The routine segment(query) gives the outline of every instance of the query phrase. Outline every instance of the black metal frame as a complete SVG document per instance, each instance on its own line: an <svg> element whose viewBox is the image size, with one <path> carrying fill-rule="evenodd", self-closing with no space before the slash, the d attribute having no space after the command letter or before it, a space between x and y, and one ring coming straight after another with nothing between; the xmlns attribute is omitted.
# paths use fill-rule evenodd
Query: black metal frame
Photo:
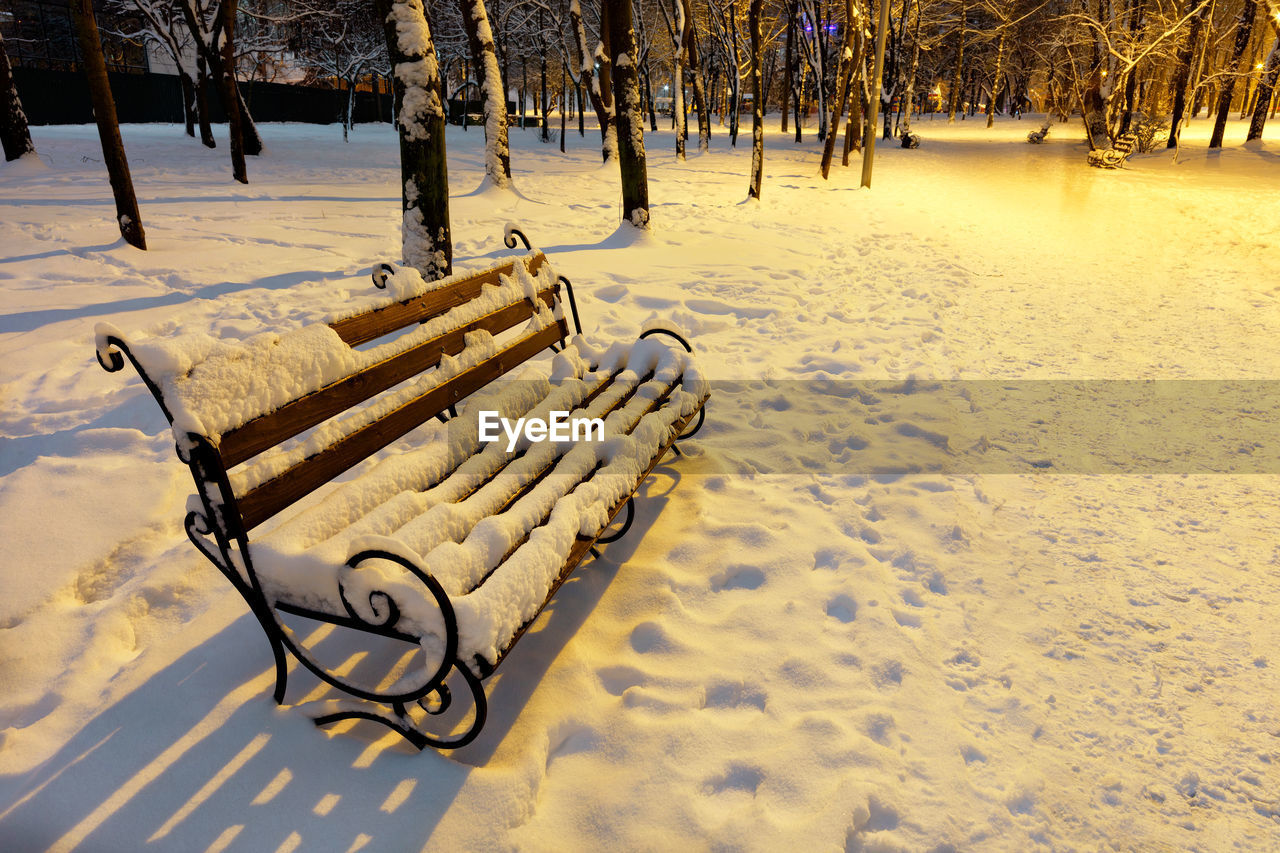
<svg viewBox="0 0 1280 853"><path fill-rule="evenodd" d="M477 659L476 672L457 656L458 630L451 599L436 579L405 557L383 550L365 550L351 557L345 567L352 572L371 559L393 563L418 580L438 607L444 623L445 645L439 663L430 677L415 679L407 686L400 686L404 679L382 690L351 682L324 667L280 614L317 621L419 646L422 637L396 629L401 611L392 594L374 589L367 596L375 621L366 620L350 602L340 574L337 591L346 613L345 617L269 599L254 570L248 536L220 454L208 437L189 432L176 447L177 455L190 469L202 507L185 514L184 528L191 542L228 580L241 595L266 635L275 663L274 701L283 705L288 677L286 650L321 681L364 703L356 707L342 707L313 717L317 726L353 719L373 720L395 731L420 750L428 746L443 749L462 747L476 738L487 718L487 702L482 682L497 666ZM464 679L474 704L474 717L466 730L449 738L430 735L409 712L413 703L429 717L441 715L453 702L446 681L455 670ZM126 359L131 363L172 427L173 417L161 389L121 338L107 334L95 354L99 363L108 373L122 370ZM627 517L618 531L598 537L587 550L598 557L597 545L616 541L628 532L636 516L633 497L627 497ZM695 434L705 419L705 405L699 408L697 427L674 440L678 441ZM558 279L566 288L579 333L577 309L567 279ZM651 330L640 337L663 332L677 338L689 350L688 342L672 331ZM378 269L395 272L385 263Z"/></svg>

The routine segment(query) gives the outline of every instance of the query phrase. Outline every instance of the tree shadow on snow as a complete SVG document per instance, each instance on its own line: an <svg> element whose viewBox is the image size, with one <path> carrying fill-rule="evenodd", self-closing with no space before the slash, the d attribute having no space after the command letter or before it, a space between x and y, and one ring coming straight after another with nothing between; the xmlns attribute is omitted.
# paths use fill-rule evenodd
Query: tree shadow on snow
<svg viewBox="0 0 1280 853"><path fill-rule="evenodd" d="M186 303L201 299L213 299L228 294L258 288L274 290L285 289L305 283L331 279L349 278L349 270L324 271L310 270L267 276L245 282L223 282L202 286L189 291L176 291L150 296L136 297L101 303L65 308L44 309L0 315L0 333L27 332L56 322ZM68 251L50 254L73 254Z"/></svg>

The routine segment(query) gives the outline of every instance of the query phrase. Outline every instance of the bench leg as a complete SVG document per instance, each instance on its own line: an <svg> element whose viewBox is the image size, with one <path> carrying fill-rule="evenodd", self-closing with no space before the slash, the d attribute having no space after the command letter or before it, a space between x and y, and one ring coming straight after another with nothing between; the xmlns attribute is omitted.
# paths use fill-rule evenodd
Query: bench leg
<svg viewBox="0 0 1280 853"><path fill-rule="evenodd" d="M360 719L379 723L395 731L419 750L429 747L440 749L452 749L461 747L473 741L482 729L487 717L487 702L482 683L466 665L455 661L454 668L466 682L474 705L474 714L471 724L461 733L446 737L435 736L424 728L425 719L420 722L415 720L404 703L392 702L389 710L379 703L356 703L350 700L340 700L330 705L333 709L314 716L314 723L320 727L345 720ZM423 709L428 717L442 715L451 705L451 694L446 685L440 684L437 693L440 702L434 707L426 707L420 699L417 704Z"/></svg>

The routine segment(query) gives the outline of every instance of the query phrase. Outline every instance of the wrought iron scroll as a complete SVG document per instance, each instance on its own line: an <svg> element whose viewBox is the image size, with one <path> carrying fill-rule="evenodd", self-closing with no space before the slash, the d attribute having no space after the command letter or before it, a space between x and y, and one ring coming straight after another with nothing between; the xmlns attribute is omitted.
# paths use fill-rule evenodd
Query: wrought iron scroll
<svg viewBox="0 0 1280 853"><path fill-rule="evenodd" d="M514 249L517 243L516 238L518 237L523 244L526 250L532 250L532 246L526 235L519 229L509 224L504 230L504 244L507 248Z"/></svg>

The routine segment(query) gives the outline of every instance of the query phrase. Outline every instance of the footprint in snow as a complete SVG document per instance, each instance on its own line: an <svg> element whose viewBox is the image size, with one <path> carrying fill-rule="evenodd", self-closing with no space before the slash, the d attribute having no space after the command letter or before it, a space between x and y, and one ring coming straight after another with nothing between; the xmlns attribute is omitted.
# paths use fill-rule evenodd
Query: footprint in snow
<svg viewBox="0 0 1280 853"><path fill-rule="evenodd" d="M596 673L606 691L615 696L621 696L628 688L644 685L649 678L640 670L630 666L620 665L600 669Z"/></svg>
<svg viewBox="0 0 1280 853"><path fill-rule="evenodd" d="M764 573L757 567L746 565L734 565L717 574L711 578L711 586L713 590L718 592L733 589L755 590L765 582Z"/></svg>
<svg viewBox="0 0 1280 853"><path fill-rule="evenodd" d="M591 293L597 298L610 303L615 303L620 300L627 294L628 290L624 285L618 284L595 288Z"/></svg>
<svg viewBox="0 0 1280 853"><path fill-rule="evenodd" d="M833 598L827 603L825 611L828 616L840 622L847 624L855 621L857 610L857 604L849 595L841 594Z"/></svg>
<svg viewBox="0 0 1280 853"><path fill-rule="evenodd" d="M750 707L762 712L765 708L768 694L760 688L741 682L724 681L714 682L707 687L703 707L722 709Z"/></svg>
<svg viewBox="0 0 1280 853"><path fill-rule="evenodd" d="M758 767L745 764L731 764L724 774L712 777L706 780L705 785L710 792L717 794L732 791L742 791L754 795L764 779L764 772Z"/></svg>

